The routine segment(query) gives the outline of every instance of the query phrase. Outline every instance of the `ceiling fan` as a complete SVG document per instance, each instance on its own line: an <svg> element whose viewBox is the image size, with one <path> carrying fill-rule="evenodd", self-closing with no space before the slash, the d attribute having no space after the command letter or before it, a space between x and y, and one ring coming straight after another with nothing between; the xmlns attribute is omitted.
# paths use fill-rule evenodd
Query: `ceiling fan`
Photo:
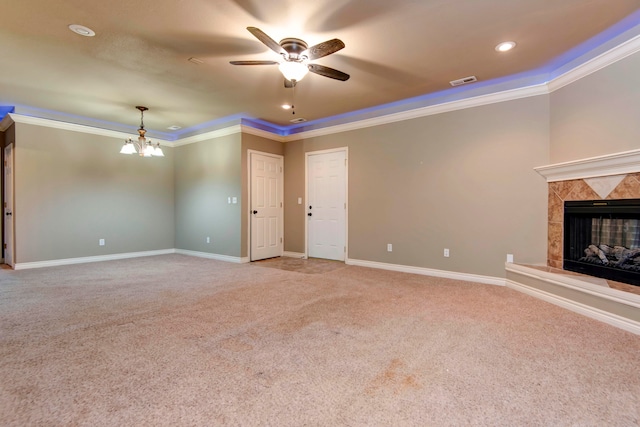
<svg viewBox="0 0 640 427"><path fill-rule="evenodd" d="M340 40L335 38L310 47L303 40L295 38L287 38L283 39L278 43L261 30L255 27L247 27L247 30L260 41L272 50L282 56L283 61L255 60L229 61L233 65L279 65L279 68L285 78L285 87L291 88L305 76L309 72L341 81L347 81L350 77L348 74L332 68L317 64L309 63L309 61L327 56L344 48L345 44Z"/></svg>

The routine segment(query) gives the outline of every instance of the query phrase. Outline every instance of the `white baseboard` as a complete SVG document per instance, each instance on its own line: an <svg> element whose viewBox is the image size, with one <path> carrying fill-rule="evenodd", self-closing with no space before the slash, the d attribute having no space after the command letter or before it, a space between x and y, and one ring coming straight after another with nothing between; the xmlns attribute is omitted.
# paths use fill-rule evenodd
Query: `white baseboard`
<svg viewBox="0 0 640 427"><path fill-rule="evenodd" d="M14 268L15 270L19 270L36 268L60 266L66 265L86 263L108 261L140 257L162 255L176 253L176 249L167 249L165 250L160 250L139 252L115 254L99 256L84 257L32 262L20 263L15 263Z"/></svg>
<svg viewBox="0 0 640 427"><path fill-rule="evenodd" d="M478 275L441 270L410 266L384 263L352 259L347 259L346 264L351 265L374 268L401 272L438 277L460 280L492 285L505 286L505 279L496 277Z"/></svg>
<svg viewBox="0 0 640 427"><path fill-rule="evenodd" d="M284 251L282 255L283 257L300 258L305 258L307 254L303 253L292 252Z"/></svg>
<svg viewBox="0 0 640 427"><path fill-rule="evenodd" d="M249 262L248 258L236 257L225 255L209 253L205 252L193 251L181 249L175 249L175 253L180 254L197 257L211 259L228 262L237 263L244 263Z"/></svg>
<svg viewBox="0 0 640 427"><path fill-rule="evenodd" d="M640 323L590 306L585 305L545 291L507 279L506 286L513 289L561 307L586 316L603 322L635 334L640 335Z"/></svg>

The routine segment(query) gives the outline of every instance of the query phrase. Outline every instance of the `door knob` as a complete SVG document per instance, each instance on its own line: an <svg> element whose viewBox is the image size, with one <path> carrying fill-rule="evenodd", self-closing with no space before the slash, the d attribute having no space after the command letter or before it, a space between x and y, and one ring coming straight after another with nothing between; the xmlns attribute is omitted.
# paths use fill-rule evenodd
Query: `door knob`
<svg viewBox="0 0 640 427"><path fill-rule="evenodd" d="M256 214L259 212L257 210L252 210L254 211L251 213Z"/></svg>
<svg viewBox="0 0 640 427"><path fill-rule="evenodd" d="M312 206L310 204L309 209L312 209Z"/></svg>
<svg viewBox="0 0 640 427"><path fill-rule="evenodd" d="M310 213L309 211L308 216L311 217L312 215L311 211Z"/></svg>

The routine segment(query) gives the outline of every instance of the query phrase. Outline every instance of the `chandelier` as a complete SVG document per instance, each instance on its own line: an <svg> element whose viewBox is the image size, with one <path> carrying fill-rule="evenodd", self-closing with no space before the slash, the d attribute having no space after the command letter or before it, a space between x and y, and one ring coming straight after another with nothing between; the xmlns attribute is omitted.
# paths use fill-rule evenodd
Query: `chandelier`
<svg viewBox="0 0 640 427"><path fill-rule="evenodd" d="M122 154L134 154L138 153L140 156L147 157L157 156L158 157L165 157L159 143L153 143L152 141L145 138L146 131L144 128L143 117L144 111L148 111L148 108L143 106L136 106L135 108L141 112L141 120L140 127L138 130L139 136L136 141L131 138L126 140L120 152Z"/></svg>

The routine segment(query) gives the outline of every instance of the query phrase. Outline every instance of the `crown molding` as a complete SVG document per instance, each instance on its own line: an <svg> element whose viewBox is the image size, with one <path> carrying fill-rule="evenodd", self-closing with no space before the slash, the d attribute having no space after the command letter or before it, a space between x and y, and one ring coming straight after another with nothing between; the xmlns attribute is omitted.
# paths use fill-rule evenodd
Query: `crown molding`
<svg viewBox="0 0 640 427"><path fill-rule="evenodd" d="M286 138L291 141L321 136L401 121L469 108L528 97L549 94L580 79L600 70L635 53L640 52L640 35L616 46L604 53L575 67L563 74L554 78L546 83L479 96L456 101L428 106L406 111L358 121L292 134Z"/></svg>
<svg viewBox="0 0 640 427"><path fill-rule="evenodd" d="M99 128L54 120L28 116L14 113L9 113L2 122L6 121L8 116L13 123L20 123L51 128L71 131L103 136L126 139L130 138L132 134L123 132ZM160 142L164 145L171 146L171 142L155 138L154 141Z"/></svg>
<svg viewBox="0 0 640 427"><path fill-rule="evenodd" d="M640 172L640 149L572 161L537 167L533 169L547 179L547 182L563 181L567 180L591 178Z"/></svg>
<svg viewBox="0 0 640 427"><path fill-rule="evenodd" d="M231 126L216 130L180 139L172 143L172 147L177 147L191 144L204 141L211 139L218 138L235 134L242 133L241 125L237 124Z"/></svg>
<svg viewBox="0 0 640 427"><path fill-rule="evenodd" d="M241 125L241 129L242 133L245 133L261 137L275 141L279 142L284 143L291 139L289 137L276 134L269 131L254 128L250 126L245 125Z"/></svg>
<svg viewBox="0 0 640 427"><path fill-rule="evenodd" d="M640 51L640 35L639 35L599 55L594 58L579 65L567 72L555 78L548 82L549 92L553 92L576 81L600 70Z"/></svg>
<svg viewBox="0 0 640 427"><path fill-rule="evenodd" d="M548 94L602 69L635 53L640 52L640 36L637 36L581 64L561 75L545 83L497 92L408 110L326 127L291 134L283 136L272 131L257 128L247 124L238 124L172 141L153 138L168 147L175 147L240 133L245 133L284 143L293 141L351 131L454 111L524 98ZM9 112L0 123L0 132L8 129L11 124L16 122L105 136L128 139L131 135L127 133L49 119L34 117ZM543 174L550 166L543 166L539 173Z"/></svg>
<svg viewBox="0 0 640 427"><path fill-rule="evenodd" d="M508 90L429 106L381 116L319 129L312 130L290 135L287 137L287 141L291 141L327 135L398 122L438 114L497 103L535 96L549 94L547 84L540 84L521 88Z"/></svg>

